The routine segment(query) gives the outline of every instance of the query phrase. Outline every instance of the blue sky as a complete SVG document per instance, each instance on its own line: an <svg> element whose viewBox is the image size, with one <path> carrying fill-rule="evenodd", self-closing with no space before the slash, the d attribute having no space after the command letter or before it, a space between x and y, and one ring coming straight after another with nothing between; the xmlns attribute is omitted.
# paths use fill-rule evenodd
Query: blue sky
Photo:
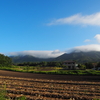
<svg viewBox="0 0 100 100"><path fill-rule="evenodd" d="M9 55L13 55L24 54L22 55L29 54L38 57L55 57L60 55L66 52L69 52L74 50L83 51L89 51L93 50L100 51L100 0L0 0L0 35L1 33L0 40L0 52Z"/></svg>

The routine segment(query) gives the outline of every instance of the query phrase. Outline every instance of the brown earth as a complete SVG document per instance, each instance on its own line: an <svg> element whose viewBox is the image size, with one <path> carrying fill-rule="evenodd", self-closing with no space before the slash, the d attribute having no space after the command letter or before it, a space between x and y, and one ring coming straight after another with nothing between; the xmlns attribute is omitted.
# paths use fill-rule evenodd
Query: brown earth
<svg viewBox="0 0 100 100"><path fill-rule="evenodd" d="M0 76L5 76L16 77L27 78L40 79L56 80L61 80L68 81L72 80L73 81L94 81L94 82L98 81L99 83L100 79L100 76L89 76L75 75L58 75L44 74L40 74L28 73L16 72L10 71L0 70Z"/></svg>

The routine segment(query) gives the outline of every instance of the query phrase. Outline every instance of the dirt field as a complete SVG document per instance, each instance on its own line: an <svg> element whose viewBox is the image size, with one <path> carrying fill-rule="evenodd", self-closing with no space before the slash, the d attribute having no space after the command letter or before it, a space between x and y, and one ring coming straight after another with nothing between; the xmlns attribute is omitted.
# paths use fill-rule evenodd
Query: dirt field
<svg viewBox="0 0 100 100"><path fill-rule="evenodd" d="M95 81L93 82L97 81L100 81L100 76L81 76L77 75L79 76L75 75L56 75L44 74L40 74L26 73L18 72L8 71L0 70L0 76L5 76L16 77L29 78L38 79L42 79L55 80L63 80L67 81L65 80L79 81Z"/></svg>
<svg viewBox="0 0 100 100"><path fill-rule="evenodd" d="M18 98L22 96L25 96L26 98L26 100L99 100L100 98L100 76L83 76L59 75L54 75L40 74L24 73L8 71L1 71L0 69L0 86L2 86L2 87L6 85L6 89L7 93L6 92L6 97L10 97L11 99L12 100L18 100L15 98Z"/></svg>

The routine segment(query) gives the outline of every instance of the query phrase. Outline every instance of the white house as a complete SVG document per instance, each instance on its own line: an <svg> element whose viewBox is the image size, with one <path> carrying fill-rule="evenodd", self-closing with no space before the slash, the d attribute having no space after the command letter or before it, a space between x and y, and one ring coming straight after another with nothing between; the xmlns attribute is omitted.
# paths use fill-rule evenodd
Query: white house
<svg viewBox="0 0 100 100"><path fill-rule="evenodd" d="M65 61L64 60L63 65L67 66L67 69L77 69L78 64L74 61Z"/></svg>

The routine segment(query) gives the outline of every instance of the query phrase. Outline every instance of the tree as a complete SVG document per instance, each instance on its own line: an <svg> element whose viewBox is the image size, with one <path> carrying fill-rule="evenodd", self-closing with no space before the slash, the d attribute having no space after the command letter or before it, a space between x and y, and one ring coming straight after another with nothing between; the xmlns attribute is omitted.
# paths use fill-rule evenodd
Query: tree
<svg viewBox="0 0 100 100"><path fill-rule="evenodd" d="M56 62L55 65L56 67L60 67L61 66L60 62Z"/></svg>
<svg viewBox="0 0 100 100"><path fill-rule="evenodd" d="M92 63L88 62L90 63L85 63L86 68L89 69L93 68L94 67Z"/></svg>
<svg viewBox="0 0 100 100"><path fill-rule="evenodd" d="M10 67L12 65L12 61L10 57L9 59L9 57L2 54L0 54L0 67L5 67L3 66Z"/></svg>
<svg viewBox="0 0 100 100"><path fill-rule="evenodd" d="M47 66L47 62L44 61L39 64L44 67Z"/></svg>
<svg viewBox="0 0 100 100"><path fill-rule="evenodd" d="M98 65L97 63L96 68L100 67L100 62L98 62Z"/></svg>
<svg viewBox="0 0 100 100"><path fill-rule="evenodd" d="M82 64L79 64L78 67L80 69L86 69L86 66Z"/></svg>

